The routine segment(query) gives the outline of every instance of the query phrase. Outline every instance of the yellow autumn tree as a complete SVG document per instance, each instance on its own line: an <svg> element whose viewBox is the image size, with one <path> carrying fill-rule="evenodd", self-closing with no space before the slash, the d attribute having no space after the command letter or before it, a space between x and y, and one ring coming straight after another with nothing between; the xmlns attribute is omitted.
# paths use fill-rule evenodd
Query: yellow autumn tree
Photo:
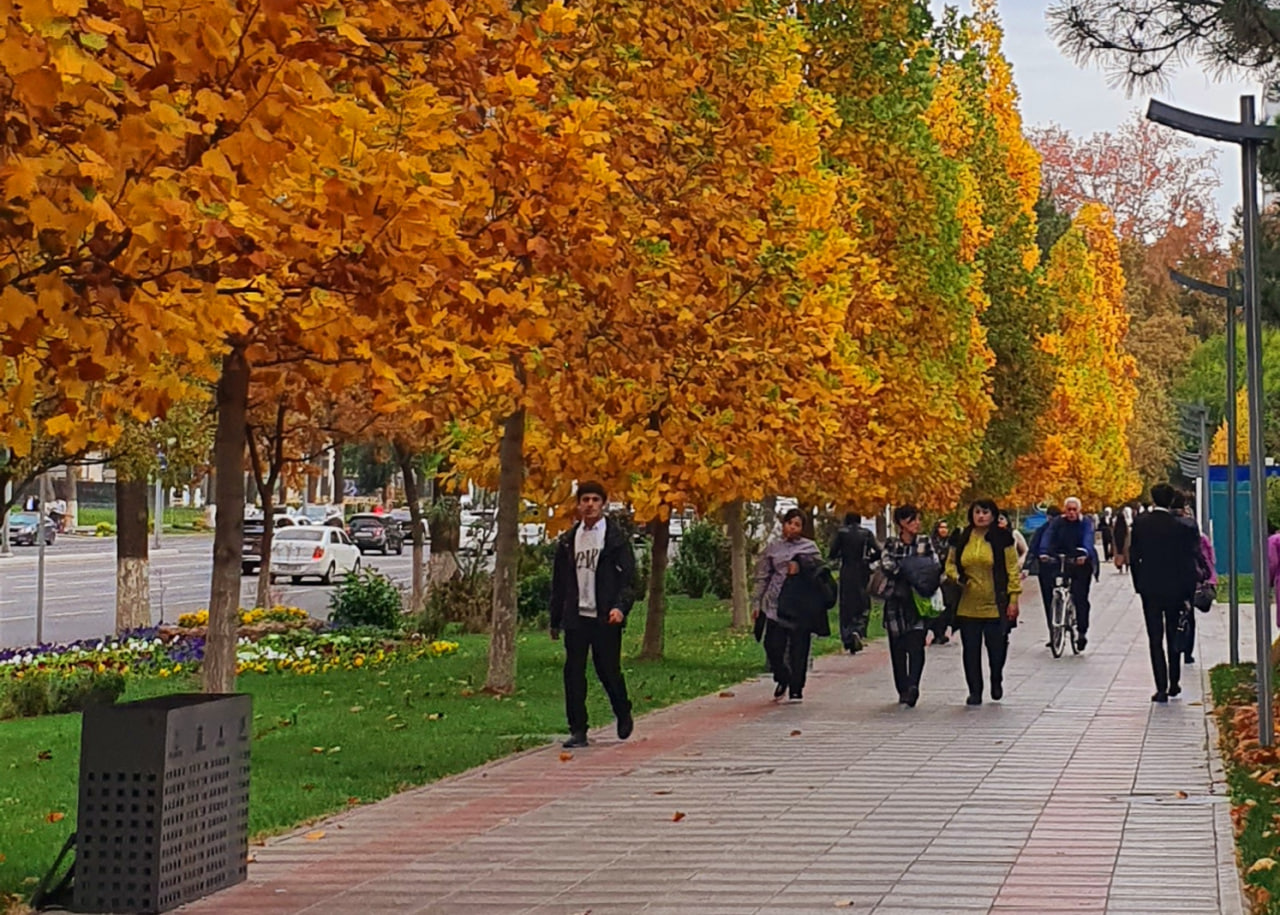
<svg viewBox="0 0 1280 915"><path fill-rule="evenodd" d="M797 4L808 38L804 54L806 78L813 87L831 96L841 121L824 142L824 159L837 173L852 179L842 199L845 231L863 242L877 269L878 296L849 295L844 301L846 334L865 383L864 392L820 450L804 455L805 475L794 488L815 501L835 500L868 513L888 502L914 502L930 508L950 509L965 489L981 453L983 433L992 409L988 375L993 359L980 318L988 305L977 255L988 238L978 177L969 164L948 156L930 124L936 94L938 55L928 42L932 22L925 7L909 0L818 0Z"/></svg>
<svg viewBox="0 0 1280 915"><path fill-rule="evenodd" d="M1054 384L1048 408L1037 425L1037 447L1017 461L1014 499L1025 504L1077 495L1089 506L1120 503L1137 496L1143 487L1129 459L1127 429L1134 413L1136 365L1123 346L1129 319L1123 300L1124 282L1113 218L1100 204L1082 206L1071 227L1051 250L1045 270L1046 295L1051 303L1054 329L1039 340L1039 346L1052 360Z"/></svg>
<svg viewBox="0 0 1280 915"><path fill-rule="evenodd" d="M1249 455L1249 432L1248 395L1247 388L1242 386L1236 396L1236 439L1237 461L1247 462ZM1210 450L1210 463L1214 465L1226 465L1228 458L1228 429L1225 417L1214 435Z"/></svg>
<svg viewBox="0 0 1280 915"><path fill-rule="evenodd" d="M958 163L964 180L962 206L973 210L981 229L970 230L967 245L975 246L975 271L988 302L980 317L996 360L990 373L994 410L984 436L982 458L975 469L971 491L1001 498L1014 486L1013 468L1017 458L1033 449L1036 421L1047 405L1052 378L1051 361L1036 343L1050 329L1040 278L1035 205L1040 193L1039 156L1024 135L1010 64L1003 54L1003 32L992 2L977 2L973 17L963 17L948 9L932 40L942 57L928 120L945 153Z"/></svg>

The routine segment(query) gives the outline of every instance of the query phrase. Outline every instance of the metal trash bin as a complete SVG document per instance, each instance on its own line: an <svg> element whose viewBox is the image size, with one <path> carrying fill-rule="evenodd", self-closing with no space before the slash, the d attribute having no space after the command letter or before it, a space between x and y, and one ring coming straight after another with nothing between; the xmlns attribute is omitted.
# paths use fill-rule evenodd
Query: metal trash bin
<svg viewBox="0 0 1280 915"><path fill-rule="evenodd" d="M247 872L250 743L252 735L252 703L249 695L174 694L146 700L87 709L83 715L73 910L100 913L160 913L245 880Z"/></svg>

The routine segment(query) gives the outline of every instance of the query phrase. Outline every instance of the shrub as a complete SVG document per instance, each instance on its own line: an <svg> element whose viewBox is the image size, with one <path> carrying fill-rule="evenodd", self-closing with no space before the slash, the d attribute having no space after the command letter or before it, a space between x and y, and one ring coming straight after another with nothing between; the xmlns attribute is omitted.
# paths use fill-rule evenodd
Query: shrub
<svg viewBox="0 0 1280 915"><path fill-rule="evenodd" d="M686 528L671 564L672 582L677 592L696 598L710 592L723 599L732 595L730 549L728 538L720 526L707 520L700 520Z"/></svg>
<svg viewBox="0 0 1280 915"><path fill-rule="evenodd" d="M550 565L544 565L535 568L524 574L518 579L517 592L518 619L527 622L536 619L540 613L548 612L550 600L552 579L552 571Z"/></svg>
<svg viewBox="0 0 1280 915"><path fill-rule="evenodd" d="M384 630L398 629L403 606L401 591L392 580L372 569L364 569L357 573L348 573L335 590L330 600L330 622L337 627L369 626Z"/></svg>
<svg viewBox="0 0 1280 915"><path fill-rule="evenodd" d="M114 524L108 521L100 521L95 526L95 537L104 537L113 535L115 532L115 528Z"/></svg>
<svg viewBox="0 0 1280 915"><path fill-rule="evenodd" d="M488 630L492 612L492 577L487 573L475 573L431 586L424 609L420 617L424 625L439 625L458 624L464 632L483 632Z"/></svg>
<svg viewBox="0 0 1280 915"><path fill-rule="evenodd" d="M26 717L82 711L90 705L114 703L125 690L125 677L116 670L100 671L86 668L48 672L35 672L23 677L0 680L0 719Z"/></svg>

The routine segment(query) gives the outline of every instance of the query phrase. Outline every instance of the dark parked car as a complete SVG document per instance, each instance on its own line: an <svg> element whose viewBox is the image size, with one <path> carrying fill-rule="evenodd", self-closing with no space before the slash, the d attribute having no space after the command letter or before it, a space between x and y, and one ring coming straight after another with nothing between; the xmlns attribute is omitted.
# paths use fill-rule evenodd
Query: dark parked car
<svg viewBox="0 0 1280 915"><path fill-rule="evenodd" d="M368 551L378 551L385 555L393 551L398 555L403 553L405 536L398 522L390 516L365 513L353 515L347 524L351 539L362 554Z"/></svg>
<svg viewBox="0 0 1280 915"><path fill-rule="evenodd" d="M45 545L52 545L55 541L57 528L52 520L45 517L42 524L40 515L36 512L16 512L9 515L8 525L10 542L16 546L25 545L34 546L38 544L36 531L42 527Z"/></svg>
<svg viewBox="0 0 1280 915"><path fill-rule="evenodd" d="M264 533L264 524L261 518L244 520L242 547L242 574L246 575L253 574L259 571L261 566L261 546ZM273 527L276 531L286 528L297 526L298 522L292 516L281 514L275 514Z"/></svg>

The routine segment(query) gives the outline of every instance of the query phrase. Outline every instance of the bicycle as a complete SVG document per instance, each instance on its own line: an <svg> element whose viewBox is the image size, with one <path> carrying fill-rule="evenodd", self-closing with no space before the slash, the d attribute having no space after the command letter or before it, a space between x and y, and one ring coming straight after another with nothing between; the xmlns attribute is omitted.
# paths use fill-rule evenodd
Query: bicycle
<svg viewBox="0 0 1280 915"><path fill-rule="evenodd" d="M1076 611L1070 588L1070 576L1067 570L1068 562L1074 563L1074 558L1060 553L1057 557L1058 565L1052 597L1050 620L1050 648L1054 658L1060 658L1064 652L1063 638L1068 638L1074 654L1079 654Z"/></svg>

